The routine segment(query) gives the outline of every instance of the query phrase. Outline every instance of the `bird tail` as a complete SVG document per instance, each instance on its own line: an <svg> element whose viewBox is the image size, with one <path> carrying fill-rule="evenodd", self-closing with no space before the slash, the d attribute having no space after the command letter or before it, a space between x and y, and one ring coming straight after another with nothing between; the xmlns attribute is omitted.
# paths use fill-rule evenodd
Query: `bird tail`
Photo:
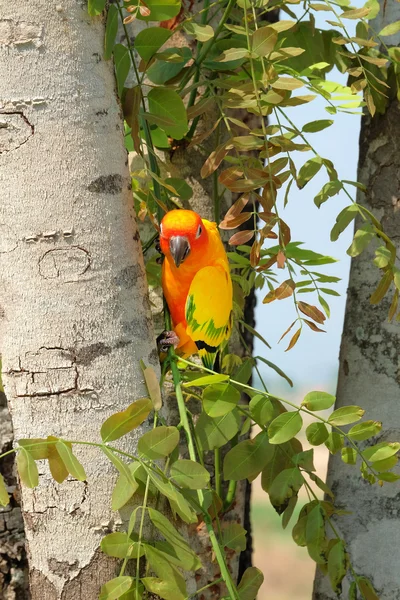
<svg viewBox="0 0 400 600"><path fill-rule="evenodd" d="M218 352L210 352L205 349L200 349L199 352L203 365L208 369L213 370L219 372L219 367Z"/></svg>

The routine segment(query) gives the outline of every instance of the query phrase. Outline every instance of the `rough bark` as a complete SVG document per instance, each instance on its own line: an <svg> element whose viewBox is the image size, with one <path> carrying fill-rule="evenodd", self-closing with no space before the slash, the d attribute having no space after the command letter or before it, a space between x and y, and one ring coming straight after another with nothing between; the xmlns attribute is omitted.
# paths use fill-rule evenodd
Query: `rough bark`
<svg viewBox="0 0 400 600"><path fill-rule="evenodd" d="M371 305L370 297L382 274L372 263L376 244L372 246L352 261L341 351L336 407L358 404L364 408L368 419L383 421L382 433L363 444L370 445L383 441L398 441L400 437L400 414L399 410L400 382L399 358L400 350L400 322L389 323L387 318L391 299L391 293L378 305ZM397 548L400 537L399 504L400 494L398 484L385 484L383 488L377 485L371 486L360 477L358 470L343 463L339 454L329 460L328 483L336 496L336 504L353 512L337 519L337 526L347 543L355 571L370 578L381 600L394 600L399 597L400 577ZM374 212L382 222L387 233L400 249L400 109L397 99L392 99L385 114L373 117L364 116L362 121L358 180L368 188L365 197L360 194L358 201ZM337 597L330 589L326 578L317 573L314 589L314 600L332 600ZM400 7L392 4L385 18L385 25L400 18ZM344 598L349 584L347 579L344 583ZM378 32L382 25L373 26Z"/></svg>
<svg viewBox="0 0 400 600"><path fill-rule="evenodd" d="M90 19L85 3L68 0L59 5L45 0L33 0L27 5L0 0L0 153L2 200L0 208L0 249L2 378L11 409L16 439L52 434L74 439L99 441L100 424L112 413L123 408L146 392L138 360L157 364L143 262L133 213L126 153L124 149L122 117L116 97L112 64L102 61L104 26L102 18ZM76 450L87 471L88 484L69 479L61 486L52 482L47 465L40 465L40 488L22 491L23 507L33 600L95 600L102 582L115 575L117 563L99 552L99 543L104 533L116 528L125 516L111 513L110 496L116 471L98 450L86 447ZM140 429L126 443L134 450Z"/></svg>
<svg viewBox="0 0 400 600"><path fill-rule="evenodd" d="M12 496L10 506L0 508L0 599L5 600L25 600L29 597L27 571L27 562L24 544L24 528L20 505L20 499L14 469L14 458L12 454L0 461L0 470L7 483L8 489ZM6 452L12 448L13 434L11 421L4 393L0 392L0 453Z"/></svg>

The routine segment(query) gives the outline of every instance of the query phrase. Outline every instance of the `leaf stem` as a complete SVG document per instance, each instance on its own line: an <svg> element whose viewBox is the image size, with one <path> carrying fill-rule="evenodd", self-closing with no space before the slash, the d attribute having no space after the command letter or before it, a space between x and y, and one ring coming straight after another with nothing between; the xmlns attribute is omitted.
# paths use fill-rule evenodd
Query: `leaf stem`
<svg viewBox="0 0 400 600"><path fill-rule="evenodd" d="M180 373L176 363L176 357L173 349L170 348L169 353L170 359L170 363L181 422L186 435L190 459L196 462L196 453L187 414L181 387ZM223 579L227 587L231 600L240 600L231 575L227 567L225 557L216 537L211 518L207 510L203 509L203 517L215 556L219 565ZM199 503L203 508L204 504L204 494L202 490L198 490L197 493Z"/></svg>

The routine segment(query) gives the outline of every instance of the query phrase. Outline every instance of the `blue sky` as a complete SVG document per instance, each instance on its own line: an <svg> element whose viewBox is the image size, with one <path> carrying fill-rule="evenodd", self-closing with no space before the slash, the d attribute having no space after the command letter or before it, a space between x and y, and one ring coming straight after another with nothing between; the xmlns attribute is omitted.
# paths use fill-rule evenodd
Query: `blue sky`
<svg viewBox="0 0 400 600"><path fill-rule="evenodd" d="M290 199L285 210L281 209L280 216L290 225L293 241L303 241L306 248L338 258L338 262L314 270L343 278L341 282L333 287L342 295L326 297L331 309L331 318L325 322L327 333L314 333L306 325L296 346L288 352L284 352L290 338L290 334L278 345L279 338L296 317L292 297L265 305L261 303L266 291L259 294L256 312L256 327L272 346L271 351L256 339L255 355L260 354L280 367L290 376L294 383L294 390L290 389L287 383L266 367L261 369L270 391L288 396L293 394L297 395L315 389L323 389L335 393L340 341L342 331L350 260L346 251L352 240L352 228L348 228L335 243L330 242L330 231L340 210L349 204L348 198L343 194L331 198L318 209L313 202L314 197L328 179L322 171L301 190L292 185ZM318 119L334 119L334 125L319 133L307 134L311 142L321 156L332 160L341 179L357 180L358 143L360 124L360 115L339 114L335 116L329 115L324 108L325 102L318 98L308 104L288 109L288 114L298 127L303 124ZM347 78L335 70L328 74L327 79L345 84ZM313 154L298 152L295 161L298 168ZM315 305L317 299L315 294L302 294L298 298ZM329 13L318 13L317 26L324 27L324 18L330 18ZM286 270L283 278L287 278Z"/></svg>

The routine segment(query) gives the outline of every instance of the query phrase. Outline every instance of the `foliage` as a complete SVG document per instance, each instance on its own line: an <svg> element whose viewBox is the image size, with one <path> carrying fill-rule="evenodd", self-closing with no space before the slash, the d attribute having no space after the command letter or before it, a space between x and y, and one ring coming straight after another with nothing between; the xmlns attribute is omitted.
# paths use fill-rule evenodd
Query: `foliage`
<svg viewBox="0 0 400 600"><path fill-rule="evenodd" d="M327 180L313 201L319 207L341 192L347 195L350 204L338 215L330 235L333 241L357 219L357 229L348 253L355 258L374 240L378 241L374 263L383 275L370 300L377 304L391 289L395 290L388 318L399 320L400 271L395 267L396 250L374 215L353 200L353 191L366 192L361 183L342 180L329 158L320 156L308 136L334 126L331 118L312 121L299 129L285 111L322 96L329 117L339 112L356 113L365 106L371 115L382 113L395 93L400 98L400 48L387 47L383 39L399 30L399 23L392 23L377 34L370 23L380 9L377 0L369 0L362 9L352 7L349 0L304 2L304 14L298 19L290 6L301 0L223 0L205 1L199 13L190 15L178 0L131 0L111 4L107 14L104 59L114 59L117 87L124 113L127 149L143 157L143 169L132 174L133 195L139 219L150 219L156 232L143 251L153 246L163 212L191 198L193 190L183 178L165 176L166 169L159 151L202 147L213 134L218 141L202 166L201 177L213 177L215 220L220 221L219 206L225 190L240 195L221 220L220 229L232 232L229 256L235 288L236 325L240 336L246 328L269 348L268 342L242 319L244 297L253 289L267 288L263 303L292 299L297 316L280 338L291 334L287 351L298 342L304 325L320 333L330 312L326 296L338 294L332 286L338 279L320 271L336 259L314 252L291 238L290 226L279 216L279 203L289 203L293 187L303 188L321 171ZM332 520L344 512L335 507L333 492L315 473L312 449L305 451L296 436L303 428L302 413L314 418L304 432L311 446L325 445L332 454L339 453L350 469L356 464L366 482L382 485L400 478L390 470L396 465L400 442L374 442L383 424L370 420L359 422L365 414L361 406L345 406L334 411L327 419L319 414L334 405L334 396L318 391L308 393L300 406L248 385L255 359L223 353L221 374L176 357L172 348L164 365L161 387L170 368L181 420L179 427L169 426L160 415L162 396L155 371L142 364L149 396L135 401L126 409L107 418L101 429L101 444L55 438L20 440L16 452L20 480L31 489L39 484L37 461L47 460L53 478L60 483L70 476L83 482L86 472L73 451L80 443L99 447L119 471L110 503L115 511L137 498L127 532L115 531L101 541L102 552L123 560L119 576L102 586L100 600L139 599L151 592L166 600L189 599L182 571L196 571L203 566L181 532L180 522L204 524L222 577L200 591L223 580L230 600L254 600L264 577L256 567L248 568L237 587L226 564L225 548L238 553L246 547L245 529L239 524L222 522L233 501L237 481L261 476L262 486L286 528L292 520L300 489L305 488L309 497L292 528L293 542L306 547L310 556L327 575L335 592L340 592L342 579L350 572L352 580L349 597L377 598L371 583L352 568L350 555ZM149 415L154 416L153 429L140 438L136 455L110 445L142 424ZM231 442L220 472L217 462L214 483L204 465L204 454L213 449L219 462L219 449ZM188 418L185 396L197 399L203 408L194 429ZM106 4L105 0L88 0L89 16L100 19ZM135 18L151 23L130 42L129 25ZM258 126L249 126L234 116L233 109L244 109L256 119ZM347 86L328 79L334 66L350 77ZM329 29L322 30L315 26L314 12L327 11ZM174 47L171 35L177 30L185 32L191 43ZM294 153L311 151L314 155L297 170L293 158ZM279 8L286 20L265 24L264 19ZM0 504L8 505L8 492L0 475ZM153 282L158 280L158 265L150 260L148 269ZM258 358L292 384L279 367L263 357ZM356 37L347 33L346 20L357 20ZM262 431L252 440L245 437L253 423ZM185 445L179 436L182 428L190 459L178 458ZM119 22L125 29L125 43L116 43ZM299 299L300 294L313 294L320 306ZM124 575L128 561L135 563L135 576ZM211 115L212 127L199 129L202 118ZM130 70L135 71L136 84L126 87ZM325 492L327 500L319 500L316 487ZM279 283L277 273L286 270L285 280ZM248 396L249 404L240 403L243 392ZM173 515L172 521L163 515L166 509ZM141 567L142 558L147 563L146 574Z"/></svg>

